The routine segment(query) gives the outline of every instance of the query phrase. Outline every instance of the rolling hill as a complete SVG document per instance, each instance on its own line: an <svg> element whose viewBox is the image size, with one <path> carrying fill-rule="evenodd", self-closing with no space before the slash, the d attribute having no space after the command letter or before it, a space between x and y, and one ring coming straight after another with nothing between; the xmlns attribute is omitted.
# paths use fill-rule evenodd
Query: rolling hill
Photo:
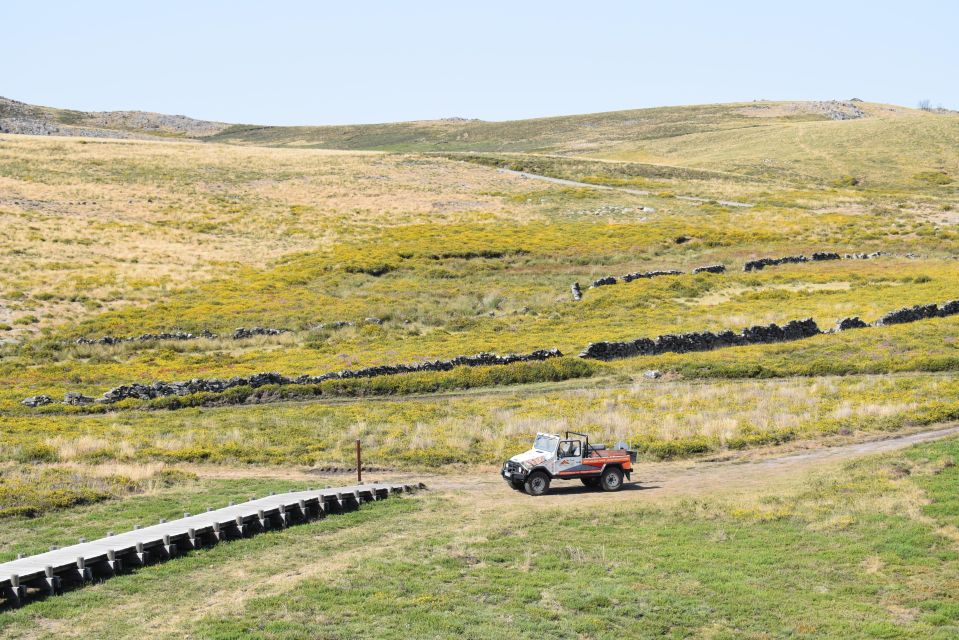
<svg viewBox="0 0 959 640"><path fill-rule="evenodd" d="M859 101L759 102L654 108L602 113L498 122L459 119L339 126L267 126L219 123L138 111L84 112L28 105L0 98L0 132L128 138L188 138L206 142L275 147L406 152L535 153L721 171L791 183L828 182L838 180L869 181L874 185L908 186L929 173L959 174L959 113L921 110Z"/></svg>

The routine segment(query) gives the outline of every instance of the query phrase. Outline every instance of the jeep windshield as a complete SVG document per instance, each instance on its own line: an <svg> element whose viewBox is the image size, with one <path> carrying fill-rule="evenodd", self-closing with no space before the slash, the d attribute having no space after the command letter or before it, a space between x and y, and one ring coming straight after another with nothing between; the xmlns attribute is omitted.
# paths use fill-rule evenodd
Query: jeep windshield
<svg viewBox="0 0 959 640"><path fill-rule="evenodd" d="M558 437L542 434L538 434L534 442L533 447L536 450L549 453L555 453L558 442Z"/></svg>

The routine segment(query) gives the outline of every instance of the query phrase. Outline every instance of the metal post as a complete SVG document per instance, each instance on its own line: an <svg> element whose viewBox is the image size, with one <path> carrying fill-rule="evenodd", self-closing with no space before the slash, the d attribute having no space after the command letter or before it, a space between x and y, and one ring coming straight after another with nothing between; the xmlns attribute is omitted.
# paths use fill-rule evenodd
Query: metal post
<svg viewBox="0 0 959 640"><path fill-rule="evenodd" d="M358 484L362 484L362 471L361 448L361 443L360 439L356 439L356 460L357 482Z"/></svg>

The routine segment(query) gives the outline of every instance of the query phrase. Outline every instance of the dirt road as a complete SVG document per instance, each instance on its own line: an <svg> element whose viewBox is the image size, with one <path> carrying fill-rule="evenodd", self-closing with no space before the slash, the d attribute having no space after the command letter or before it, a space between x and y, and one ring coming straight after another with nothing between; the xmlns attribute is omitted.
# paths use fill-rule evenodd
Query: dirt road
<svg viewBox="0 0 959 640"><path fill-rule="evenodd" d="M709 459L662 462L640 462L630 484L618 493L604 493L588 490L576 481L555 481L548 495L534 498L513 490L499 477L499 468L491 467L439 474L384 472L366 474L364 480L425 482L431 491L449 493L479 507L494 503L500 506L512 505L522 509L636 500L649 501L689 498L714 494L719 490L732 495L753 493L760 488L765 490L795 486L797 478L863 456L890 452L916 444L959 434L959 424L950 423L905 434L858 439L803 441L784 447L726 453ZM351 482L351 474L322 475L303 468L280 467L276 468L225 468L200 465L190 469L202 475L222 477L270 476L304 480L308 479L334 486Z"/></svg>
<svg viewBox="0 0 959 640"><path fill-rule="evenodd" d="M513 490L498 476L498 469L490 469L488 473L459 476L419 476L431 490L457 493L478 504L494 499L501 506L515 503L526 508L567 506L640 500L645 502L712 495L720 491L728 495L755 493L757 489L795 488L797 479L814 472L832 468L844 462L863 456L890 452L916 444L959 434L959 425L953 423L939 428L890 437L830 446L813 442L799 443L797 449L787 454L757 451L731 454L719 459L655 463L641 462L633 476L634 483L625 485L622 491L610 494L588 490L577 481L559 481L552 484L549 494L536 498Z"/></svg>

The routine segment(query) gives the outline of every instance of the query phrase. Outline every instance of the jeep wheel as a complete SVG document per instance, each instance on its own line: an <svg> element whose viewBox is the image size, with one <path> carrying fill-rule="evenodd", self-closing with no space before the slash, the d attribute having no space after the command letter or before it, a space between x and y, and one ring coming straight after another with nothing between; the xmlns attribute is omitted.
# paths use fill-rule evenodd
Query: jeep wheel
<svg viewBox="0 0 959 640"><path fill-rule="evenodd" d="M580 478L583 485L590 489L595 489L599 488L600 484L600 477L590 477Z"/></svg>
<svg viewBox="0 0 959 640"><path fill-rule="evenodd" d="M550 483L550 478L544 471L536 471L529 475L525 482L525 489L528 494L532 496L539 496L544 494L548 491Z"/></svg>
<svg viewBox="0 0 959 640"><path fill-rule="evenodd" d="M623 483L623 471L617 467L607 467L602 473L600 480L600 485L603 491L611 492L621 490Z"/></svg>
<svg viewBox="0 0 959 640"><path fill-rule="evenodd" d="M519 491L523 491L525 486L524 482L520 480L509 480L509 484L512 489Z"/></svg>

